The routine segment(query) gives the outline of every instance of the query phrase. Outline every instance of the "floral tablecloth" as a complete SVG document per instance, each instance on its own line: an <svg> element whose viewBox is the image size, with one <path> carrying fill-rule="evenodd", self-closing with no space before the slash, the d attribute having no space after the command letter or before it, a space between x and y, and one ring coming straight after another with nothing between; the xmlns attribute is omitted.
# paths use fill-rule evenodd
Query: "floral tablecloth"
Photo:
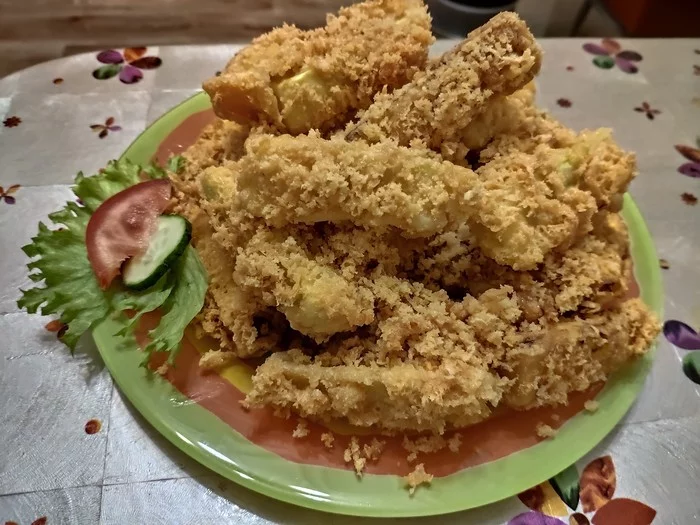
<svg viewBox="0 0 700 525"><path fill-rule="evenodd" d="M0 80L0 524L208 524L323 523L365 525L375 520L326 515L280 503L242 488L199 466L159 436L135 411L117 390L94 347L88 343L73 357L56 338L57 322L17 310L18 288L28 285L25 255L19 250L36 231L37 223L69 198L69 185L78 171L93 173L121 153L154 119L198 90L201 80L214 74L237 49L235 45L119 49L61 59L25 70ZM548 525L552 524L683 525L700 522L700 377L692 362L700 361L700 299L700 40L611 40L544 39L545 61L538 83L538 103L572 128L612 127L621 146L637 152L639 173L630 190L645 217L658 248L666 295L663 329L652 371L637 404L604 442L559 478L508 500L480 509L446 516L392 521L410 524ZM452 45L443 40L434 46L437 53Z"/></svg>

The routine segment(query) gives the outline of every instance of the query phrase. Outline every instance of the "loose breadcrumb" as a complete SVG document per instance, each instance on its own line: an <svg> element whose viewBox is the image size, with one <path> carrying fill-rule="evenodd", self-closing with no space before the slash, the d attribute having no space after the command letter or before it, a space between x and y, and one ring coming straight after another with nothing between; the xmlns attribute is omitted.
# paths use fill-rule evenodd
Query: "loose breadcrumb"
<svg viewBox="0 0 700 525"><path fill-rule="evenodd" d="M457 433L455 433L453 437L449 438L447 442L448 443L448 447L451 452L456 453L458 452L460 448L462 443L461 438L461 434Z"/></svg>
<svg viewBox="0 0 700 525"><path fill-rule="evenodd" d="M386 441L384 440L378 440L377 438L373 438L370 444L363 444L363 450L365 458L369 460L374 461L378 460L384 448Z"/></svg>
<svg viewBox="0 0 700 525"><path fill-rule="evenodd" d="M402 447L409 452L407 460L410 464L417 459L418 452L426 454L438 452L448 446L448 441L440 435L433 435L429 436L422 436L411 440L408 436L404 436L402 443Z"/></svg>
<svg viewBox="0 0 700 525"><path fill-rule="evenodd" d="M310 430L308 429L307 422L303 419L299 421L299 422L292 435L294 439L299 439L305 437L309 434Z"/></svg>
<svg viewBox="0 0 700 525"><path fill-rule="evenodd" d="M558 431L550 426L543 423L539 423L536 428L537 436L544 438L554 438Z"/></svg>
<svg viewBox="0 0 700 525"><path fill-rule="evenodd" d="M289 419L291 416L291 409L288 407L275 407L273 410L273 415L276 417L283 419ZM250 408L250 405L247 407Z"/></svg>
<svg viewBox="0 0 700 525"><path fill-rule="evenodd" d="M165 362L156 369L156 373L162 376L165 376L169 370L170 366L167 362Z"/></svg>
<svg viewBox="0 0 700 525"><path fill-rule="evenodd" d="M321 436L321 440L324 446L329 449L332 449L334 446L335 436L331 433L322 433Z"/></svg>
<svg viewBox="0 0 700 525"><path fill-rule="evenodd" d="M599 402L594 400L587 400L584 404L584 409L589 412L593 413L597 411L599 407Z"/></svg>
<svg viewBox="0 0 700 525"><path fill-rule="evenodd" d="M199 367L204 372L217 371L231 364L235 358L235 354L232 352L226 352L218 350L209 350L199 359Z"/></svg>
<svg viewBox="0 0 700 525"><path fill-rule="evenodd" d="M423 462L416 466L412 472L403 478L408 489L410 495L413 495L417 487L422 484L430 484L435 476L431 474L426 473Z"/></svg>
<svg viewBox="0 0 700 525"><path fill-rule="evenodd" d="M363 457L358 438L353 436L344 452L344 461L347 463L353 463L355 471L358 477L361 477L367 461L365 457Z"/></svg>

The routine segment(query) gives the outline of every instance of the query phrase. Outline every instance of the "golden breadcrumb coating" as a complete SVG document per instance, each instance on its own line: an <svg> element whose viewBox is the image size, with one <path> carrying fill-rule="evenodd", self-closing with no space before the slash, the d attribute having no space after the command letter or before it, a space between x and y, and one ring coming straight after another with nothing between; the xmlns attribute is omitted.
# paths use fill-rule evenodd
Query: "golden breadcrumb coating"
<svg viewBox="0 0 700 525"><path fill-rule="evenodd" d="M195 143L181 154L185 161L181 170L176 174L172 174L173 183L177 186L186 183L195 184L198 177L202 170L208 167L222 164L225 160L235 160L244 154L244 144L249 134L249 127L237 123L215 118L213 123L206 126ZM187 186L189 192L195 189L191 186Z"/></svg>
<svg viewBox="0 0 700 525"><path fill-rule="evenodd" d="M611 129L585 130L578 134L565 127L546 114L527 104L519 105L512 103L508 108L514 112L511 116L517 124L510 127L510 132L493 135L493 140L480 153L479 162L487 165L495 159L514 153L526 153L535 157L537 163L559 172L568 185L575 185L592 195L600 208L604 207L614 211L619 211L622 201L622 197L636 173L636 163L634 155L624 151L613 141Z"/></svg>
<svg viewBox="0 0 700 525"><path fill-rule="evenodd" d="M241 119L246 125L217 120L185 154L185 170L172 176L178 211L193 223L194 244L211 278L206 304L198 319L201 331L218 339L221 348L202 357L204 368L228 362L233 356L266 358L255 372L246 406L267 406L280 415L295 414L312 421L343 422L389 434L428 433L408 446L412 461L435 447L459 450L460 436L447 439L442 433L481 421L500 408L522 409L566 403L570 393L586 390L647 351L660 329L658 321L641 300L627 298L632 266L627 230L619 214L623 195L635 173L634 157L617 147L608 130L573 132L534 106L532 79L540 67L540 51L524 24L513 14L500 14L455 49L423 68L425 6L416 1L370 2L347 9L324 29L306 32L286 27L262 38L233 59L226 74L209 82L217 110ZM352 438L344 457L359 473L382 452L383 443ZM354 125L342 128L380 89L384 91ZM421 466L406 481L413 487L432 478ZM322 131L294 137L278 132L305 132L316 126ZM332 447L332 434L323 434L322 441Z"/></svg>
<svg viewBox="0 0 700 525"><path fill-rule="evenodd" d="M358 438L356 436L352 436L347 448L344 451L344 461L352 464L357 476L361 477L367 462L367 458L363 457Z"/></svg>
<svg viewBox="0 0 700 525"><path fill-rule="evenodd" d="M274 227L283 227L291 223L348 222L367 227L396 226L408 237L426 237L467 223L472 228L476 243L489 257L518 269L533 269L553 249L566 246L591 229L591 217L597 211L596 200L576 183L588 188L586 167L580 177L577 171L588 159L579 152L577 158L568 150L562 152L562 161L555 163L541 161L537 155L513 152L493 160L474 172L467 168L434 158L421 149L404 148L387 141L369 145L362 142L347 143L336 137L329 141L313 134L303 137L256 135L246 141L246 154L237 162L205 171L202 180L205 195L212 194L231 215L244 211Z"/></svg>
<svg viewBox="0 0 700 525"><path fill-rule="evenodd" d="M280 230L260 229L239 251L234 281L229 272L226 287L220 289L218 273L212 277L212 289L223 297L220 301L229 327L234 314L236 333L248 335L248 340L238 336L236 350L242 358L269 349L258 337L253 321L254 311L279 304L279 309L299 331L316 338L325 339L334 325L338 323L337 331L343 331L351 325L367 325L373 321L373 297L363 278L371 279L383 273L395 275L405 274L432 287L442 287L453 292L462 288L462 293L480 294L493 287L508 284L517 290L521 308L529 321L545 316L548 320L578 309L594 312L624 295L630 269L624 225L617 214L601 212L594 219L595 229L562 254L553 253L547 256L543 268L534 273L518 271L491 262L469 242L469 234L446 233L427 240L409 241L390 231L356 229L351 226L300 226L283 230L287 236L282 241ZM231 273L231 258L199 248L207 266L220 266L223 259ZM235 227L233 232L223 230L230 238L239 236ZM208 263L211 252L214 260ZM235 301L241 295L245 300Z"/></svg>
<svg viewBox="0 0 700 525"><path fill-rule="evenodd" d="M471 120L467 126L462 130L461 145L468 150L481 150L495 137L509 132L517 127L520 116L526 108L531 108L534 102L535 92L534 81L510 95L500 95L495 97L486 104L484 110ZM452 156L451 161L461 164L464 157Z"/></svg>
<svg viewBox="0 0 700 525"><path fill-rule="evenodd" d="M491 413L491 407L497 405L509 380L498 376L487 368L488 357L482 355L470 327L450 311L450 301L444 291L432 292L419 284L394 277L380 276L370 285L378 299L378 324L371 334L363 338L357 335L328 343L325 352L312 357L297 349L273 354L258 369L253 379L253 388L247 398L252 406L263 404L292 407L301 414L324 420L340 418L360 427L379 426L389 429L444 430L448 420L461 427L485 418Z"/></svg>
<svg viewBox="0 0 700 525"><path fill-rule="evenodd" d="M623 151L612 139L611 129L601 129L592 131L585 130L578 135L571 146L566 148L554 149L544 143L535 147L534 154L536 160L559 172L568 186L576 186L589 193L596 199L598 207L619 211L623 194L636 174L636 161L634 155Z"/></svg>
<svg viewBox="0 0 700 525"><path fill-rule="evenodd" d="M556 167L541 163L536 156L514 152L489 162L477 171L481 184L475 207L480 218L469 222L478 245L486 255L501 264L509 265L516 269L533 269L555 248L568 246L574 240L592 229L591 218L597 210L596 202L589 192L583 191L573 184L569 184Z"/></svg>
<svg viewBox="0 0 700 525"><path fill-rule="evenodd" d="M449 450L453 453L458 453L462 443L462 438L460 433L455 433L452 437L447 440L447 445Z"/></svg>
<svg viewBox="0 0 700 525"><path fill-rule="evenodd" d="M486 128L483 134L487 144L479 151L479 160L482 164L490 161L499 156L515 151L532 154L537 146L545 145L553 149L571 148L576 142L577 133L557 121L545 111L531 104L514 104L509 105L509 114L510 124L506 133L491 133L491 128Z"/></svg>
<svg viewBox="0 0 700 525"><path fill-rule="evenodd" d="M252 137L246 142L246 154L237 162L229 165L235 174L237 191L228 195L231 208L244 210L273 226L282 227L290 223L342 222L351 221L356 225L372 227L394 226L413 236L426 236L458 225L470 211L474 196L470 190L476 185L477 177L471 170L425 156L422 151L399 147L389 142L370 145L363 143L348 143L338 138L327 140L313 134L300 137L263 135Z"/></svg>
<svg viewBox="0 0 700 525"><path fill-rule="evenodd" d="M571 319L564 319L554 324L545 331L540 330L534 343L514 348L506 354L502 367L514 381L504 400L507 405L516 408L528 408L553 404L564 404L571 392L586 390L595 383L603 380L624 363L646 352L649 346L658 333L659 324L640 299L632 299L599 314Z"/></svg>
<svg viewBox="0 0 700 525"><path fill-rule="evenodd" d="M211 98L218 117L247 124L270 123L281 131L296 134L313 129L325 130L349 121L358 109L369 107L376 92L386 87L395 88L405 84L426 62L429 46L433 41L430 17L422 0L371 0L340 9L338 16L329 15L325 27L308 31L285 25L259 37L232 58L220 76L208 80L202 85Z"/></svg>
<svg viewBox="0 0 700 525"><path fill-rule="evenodd" d="M595 313L621 300L627 293L631 269L628 250L629 241L624 223L618 214L600 211L593 219L594 230L562 253L550 253L537 271L516 271L509 267L495 264L470 244L468 232L451 232L437 236L425 246L415 246L414 265L406 268L411 278L422 282L432 288L445 288L453 296L463 297L467 293L476 296L502 285L511 286L517 293L520 307L526 320L533 322L543 318L550 321L575 312Z"/></svg>
<svg viewBox="0 0 700 525"><path fill-rule="evenodd" d="M199 190L199 178L203 170L240 157L244 152L243 146L249 134L249 128L233 122L217 119L204 129L197 141L182 154L184 161L182 169L177 173L168 173L173 184L176 204L173 211L186 217L192 225L193 243L197 249L208 273L210 282L204 306L198 317L200 328L220 341L222 348L229 350L233 342L233 336L220 319L215 297L220 290L229 288L228 284L231 280L232 268L222 249L212 238L213 232L209 218L202 208L202 197Z"/></svg>
<svg viewBox="0 0 700 525"><path fill-rule="evenodd" d="M421 144L442 153L447 160L463 159L468 149L465 145L465 130L487 104L500 95L508 95L525 86L538 73L541 63L541 51L525 23L515 13L500 13L483 26L471 32L464 41L438 59L431 62L423 72L416 74L411 82L392 92L384 92L376 97L374 103L362 114L358 123L348 126L348 139L363 139L373 142L391 138L406 146Z"/></svg>
<svg viewBox="0 0 700 525"><path fill-rule="evenodd" d="M374 437L373 437L370 443L365 443L363 446L363 453L366 458L371 461L377 461L381 455L383 451L386 444L386 440L380 440Z"/></svg>
<svg viewBox="0 0 700 525"><path fill-rule="evenodd" d="M331 335L371 323L374 318L374 296L368 288L359 286L332 267L318 262L309 256L293 237L286 237L278 232L261 231L255 235L237 255L234 279L238 285L252 295L259 294L264 305L276 308L285 315L292 329L313 338L320 343L326 341Z"/></svg>
<svg viewBox="0 0 700 525"><path fill-rule="evenodd" d="M415 462L419 453L426 454L435 453L447 447L449 442L442 435L436 435L420 436L412 439L405 435L404 436L402 442L402 447L409 453L406 459L410 463Z"/></svg>
<svg viewBox="0 0 700 525"><path fill-rule="evenodd" d="M450 333L435 318L426 320L423 312L410 316L401 311L378 325L378 341L347 341L336 349L312 357L297 350L275 353L257 370L248 399L252 406L265 405L288 407L304 416L324 421L340 419L361 427L379 427L388 432L426 430L442 433L448 428L465 426L489 417L492 407L500 404L520 409L565 402L569 393L586 390L630 359L645 352L658 331L658 323L639 299L630 300L618 307L587 318L564 319L550 324L524 322L512 290L491 290L477 299L472 297L452 306L453 316L462 315L467 321L453 321ZM450 308L449 302L430 304L431 309ZM401 355L401 345L408 345L408 351Z"/></svg>

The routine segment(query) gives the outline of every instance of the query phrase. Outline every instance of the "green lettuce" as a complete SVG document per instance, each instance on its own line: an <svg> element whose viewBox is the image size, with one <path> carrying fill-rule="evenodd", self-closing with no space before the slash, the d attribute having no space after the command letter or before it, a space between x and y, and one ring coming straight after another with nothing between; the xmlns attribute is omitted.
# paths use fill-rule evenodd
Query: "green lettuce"
<svg viewBox="0 0 700 525"><path fill-rule="evenodd" d="M38 232L30 244L22 248L26 255L32 259L28 264L30 279L36 283L35 287L23 291L17 305L31 314L56 315L68 327L61 339L72 351L82 335L110 316L120 318L123 327L118 334L132 339L139 320L143 314L160 308L162 317L158 326L149 332L150 341L145 350L145 364L153 351L169 352L170 363L176 357L186 327L202 308L207 287L207 274L196 252L191 246L187 248L173 269L146 291L134 292L115 284L105 291L101 290L88 260L85 242L85 232L90 216L107 198L141 181L143 176L153 179L167 177L166 171L155 165L143 167L125 159L111 162L99 173L88 178L78 173L73 190L78 202L68 202L64 208L49 215L53 229L39 222ZM181 162L175 158L168 166L176 169ZM127 318L124 310L130 311L133 315Z"/></svg>

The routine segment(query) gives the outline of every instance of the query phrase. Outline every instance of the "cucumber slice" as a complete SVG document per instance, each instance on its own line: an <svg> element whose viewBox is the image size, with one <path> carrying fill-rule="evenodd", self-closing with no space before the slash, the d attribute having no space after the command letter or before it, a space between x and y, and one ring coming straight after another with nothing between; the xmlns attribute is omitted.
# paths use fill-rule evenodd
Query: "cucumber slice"
<svg viewBox="0 0 700 525"><path fill-rule="evenodd" d="M149 245L145 253L131 259L123 267L123 281L126 287L135 290L143 290L155 284L174 264L181 255L189 243L191 236L191 224L183 217L176 215L162 215L158 219L157 227L150 240Z"/></svg>

